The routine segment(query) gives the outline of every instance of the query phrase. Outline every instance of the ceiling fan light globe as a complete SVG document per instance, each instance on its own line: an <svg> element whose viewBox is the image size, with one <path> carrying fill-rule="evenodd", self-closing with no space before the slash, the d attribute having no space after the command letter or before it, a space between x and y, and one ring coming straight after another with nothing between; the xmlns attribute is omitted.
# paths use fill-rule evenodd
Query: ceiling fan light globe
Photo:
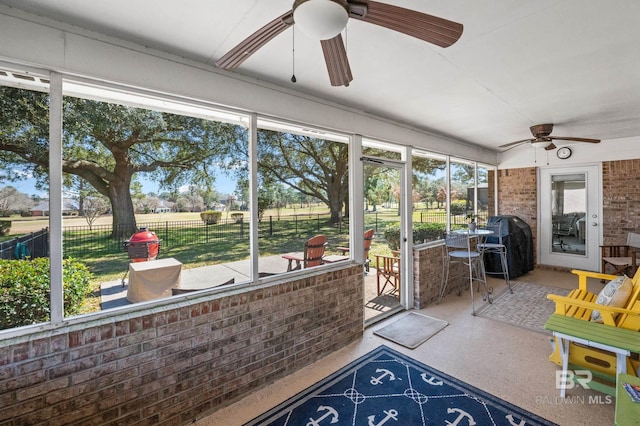
<svg viewBox="0 0 640 426"><path fill-rule="evenodd" d="M538 149L542 149L547 147L551 145L553 143L550 141L535 141L531 142L531 144L534 148Z"/></svg>
<svg viewBox="0 0 640 426"><path fill-rule="evenodd" d="M348 13L345 7L338 2L327 0L308 0L299 2L294 7L294 21L298 29L308 36L315 39L324 40L330 39L341 33L346 26L348 19Z"/></svg>

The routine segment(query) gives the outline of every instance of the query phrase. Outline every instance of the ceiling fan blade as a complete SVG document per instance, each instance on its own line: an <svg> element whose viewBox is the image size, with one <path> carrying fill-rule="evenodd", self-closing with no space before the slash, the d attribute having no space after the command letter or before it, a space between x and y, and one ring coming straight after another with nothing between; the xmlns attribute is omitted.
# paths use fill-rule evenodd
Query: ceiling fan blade
<svg viewBox="0 0 640 426"><path fill-rule="evenodd" d="M550 136L551 139L558 140L575 141L580 142L595 143L599 143L602 141L598 139L583 138L573 137L564 137Z"/></svg>
<svg viewBox="0 0 640 426"><path fill-rule="evenodd" d="M462 24L412 10L374 1L367 1L366 6L361 2L349 3L349 17L388 28L442 47L452 46L461 37L463 30Z"/></svg>
<svg viewBox="0 0 640 426"><path fill-rule="evenodd" d="M290 10L267 24L252 34L215 62L216 67L224 69L234 69L241 65L248 58L267 43L288 28L293 25L293 11Z"/></svg>
<svg viewBox="0 0 640 426"><path fill-rule="evenodd" d="M549 145L544 148L544 149L548 151L551 150L558 148L556 146L556 145L551 142Z"/></svg>
<svg viewBox="0 0 640 426"><path fill-rule="evenodd" d="M332 86L348 86L353 79L343 41L341 34L339 34L331 39L325 40L321 40L321 44L325 59L330 80Z"/></svg>
<svg viewBox="0 0 640 426"><path fill-rule="evenodd" d="M526 139L508 143L503 145L501 145L497 148L506 148L513 147L517 145L525 143L534 141L534 139L528 138L530 139Z"/></svg>

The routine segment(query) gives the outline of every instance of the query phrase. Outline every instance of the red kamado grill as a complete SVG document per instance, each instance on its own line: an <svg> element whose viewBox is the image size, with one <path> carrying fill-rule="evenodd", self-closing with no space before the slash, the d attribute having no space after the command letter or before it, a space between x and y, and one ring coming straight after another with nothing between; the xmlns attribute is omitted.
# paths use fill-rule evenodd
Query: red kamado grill
<svg viewBox="0 0 640 426"><path fill-rule="evenodd" d="M155 233L150 231L146 228L141 228L136 232L129 239L123 243L124 250L128 252L128 255L132 262L143 262L157 259L160 249L160 242ZM122 285L125 286L125 279L128 272L128 269L122 280Z"/></svg>

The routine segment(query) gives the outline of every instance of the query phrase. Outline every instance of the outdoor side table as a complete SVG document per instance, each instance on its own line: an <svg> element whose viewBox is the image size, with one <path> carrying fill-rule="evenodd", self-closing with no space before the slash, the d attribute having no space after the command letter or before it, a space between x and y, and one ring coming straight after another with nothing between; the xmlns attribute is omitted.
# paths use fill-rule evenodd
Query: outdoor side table
<svg viewBox="0 0 640 426"><path fill-rule="evenodd" d="M158 299L172 296L171 288L179 288L181 280L182 263L172 257L163 259L143 262L133 262L129 264L129 280L127 292L127 301L134 303Z"/></svg>
<svg viewBox="0 0 640 426"><path fill-rule="evenodd" d="M330 255L323 257L323 262L328 264L337 262L349 260L349 256L339 255Z"/></svg>

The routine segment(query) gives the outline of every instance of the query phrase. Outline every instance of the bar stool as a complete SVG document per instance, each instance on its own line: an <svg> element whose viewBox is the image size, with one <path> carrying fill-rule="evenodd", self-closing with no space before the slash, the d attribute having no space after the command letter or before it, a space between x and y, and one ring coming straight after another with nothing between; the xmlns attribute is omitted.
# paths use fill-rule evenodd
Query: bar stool
<svg viewBox="0 0 640 426"><path fill-rule="evenodd" d="M496 275L500 275L504 276L505 281L511 293L513 292L510 282L507 258L507 251L506 246L503 242L502 229L503 222L499 222L495 223L489 223L486 227L482 228L493 232L490 234L480 236L480 240L476 246L478 250L483 258L487 255L497 254L500 257L501 271L495 272L487 272L485 269L485 274Z"/></svg>
<svg viewBox="0 0 640 426"><path fill-rule="evenodd" d="M482 257L479 251L471 250L471 239L475 236L467 232L448 232L444 234L445 244L444 248L443 265L444 270L438 302L441 300L445 293L449 278L451 265L456 264L466 266L468 270L472 307L472 314L475 315L474 291L474 281L478 289L483 288L482 295L482 299L492 304L492 298L491 293L487 285ZM458 296L461 292L459 286L458 288Z"/></svg>

